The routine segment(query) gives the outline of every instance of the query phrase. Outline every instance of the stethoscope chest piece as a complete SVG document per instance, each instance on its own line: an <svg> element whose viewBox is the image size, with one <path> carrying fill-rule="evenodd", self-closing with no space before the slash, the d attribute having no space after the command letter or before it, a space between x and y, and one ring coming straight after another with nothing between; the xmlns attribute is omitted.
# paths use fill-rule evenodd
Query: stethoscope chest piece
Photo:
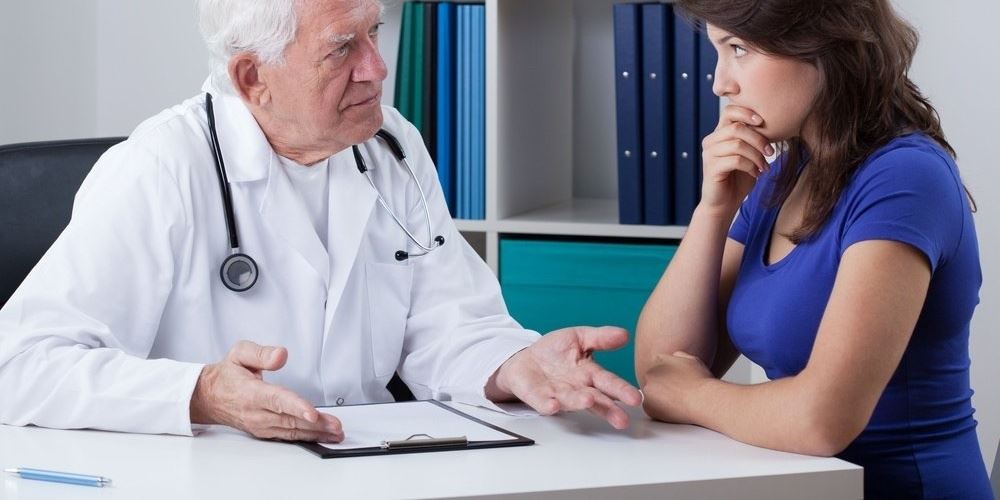
<svg viewBox="0 0 1000 500"><path fill-rule="evenodd" d="M258 266L254 260L248 255L241 253L234 253L227 258L223 263L220 270L220 276L225 286L229 289L236 292L242 292L250 289L257 281L259 274Z"/></svg>

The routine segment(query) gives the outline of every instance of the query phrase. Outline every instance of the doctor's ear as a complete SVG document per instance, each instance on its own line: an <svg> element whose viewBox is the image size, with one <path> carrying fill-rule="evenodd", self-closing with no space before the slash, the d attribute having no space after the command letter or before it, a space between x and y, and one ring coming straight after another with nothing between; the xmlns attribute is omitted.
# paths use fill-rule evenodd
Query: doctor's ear
<svg viewBox="0 0 1000 500"><path fill-rule="evenodd" d="M242 99L255 106L265 105L270 99L270 94L267 85L261 77L260 72L261 63L257 57L250 53L243 53L232 56L227 67L230 79L236 92Z"/></svg>

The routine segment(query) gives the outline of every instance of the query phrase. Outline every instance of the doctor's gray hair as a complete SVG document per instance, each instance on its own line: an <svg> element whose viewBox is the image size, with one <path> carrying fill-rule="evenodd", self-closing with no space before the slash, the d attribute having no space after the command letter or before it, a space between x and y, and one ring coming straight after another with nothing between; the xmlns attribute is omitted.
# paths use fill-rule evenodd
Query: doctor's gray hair
<svg viewBox="0 0 1000 500"><path fill-rule="evenodd" d="M234 90L228 74L228 63L232 56L243 53L253 53L265 64L280 65L284 62L284 50L295 38L298 25L297 7L303 0L197 0L199 15L199 26L210 55L211 77L215 86L223 91L232 93ZM385 10L385 1L373 0L379 5L381 17Z"/></svg>
<svg viewBox="0 0 1000 500"><path fill-rule="evenodd" d="M296 9L299 0L197 0L199 15L199 26L210 55L211 78L216 87L230 93L233 89L228 73L228 62L232 56L242 53L253 53L264 63L279 65L284 62L283 55L286 46L294 40L298 24Z"/></svg>

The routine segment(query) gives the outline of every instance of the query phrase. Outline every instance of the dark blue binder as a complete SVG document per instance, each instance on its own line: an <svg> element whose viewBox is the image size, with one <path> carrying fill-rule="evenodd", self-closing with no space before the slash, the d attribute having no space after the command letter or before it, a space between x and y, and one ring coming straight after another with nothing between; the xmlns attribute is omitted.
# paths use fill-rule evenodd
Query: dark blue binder
<svg viewBox="0 0 1000 500"><path fill-rule="evenodd" d="M670 75L672 65L673 13L669 5L654 3L641 5L642 39L642 116L644 195L644 220L646 224L665 225L673 223L673 171L672 167L673 145L673 87Z"/></svg>
<svg viewBox="0 0 1000 500"><path fill-rule="evenodd" d="M437 5L438 16L437 33L437 61L438 79L436 106L437 122L436 145L437 159L436 163L439 179L444 197L450 213L456 215L454 176L455 176L454 101L455 97L454 92L455 67L454 46L455 28L453 12L454 4L447 2L442 2Z"/></svg>
<svg viewBox="0 0 1000 500"><path fill-rule="evenodd" d="M674 20L674 157L674 212L675 224L685 225L689 223L697 202L699 188L700 146L698 139L698 34L693 25L683 16L675 15Z"/></svg>
<svg viewBox="0 0 1000 500"><path fill-rule="evenodd" d="M642 79L640 74L641 44L640 6L636 4L614 4L613 10L615 66L617 144L619 203L619 221L623 224L642 224L644 220L643 189L643 163L641 127L642 127L641 100Z"/></svg>
<svg viewBox="0 0 1000 500"><path fill-rule="evenodd" d="M713 93L714 75L718 57L716 50L706 35L703 32L699 39L699 82L698 99L699 103L698 122L698 143L713 132L717 126L720 118L720 98ZM700 200L700 185L702 184L703 162L699 160L697 172L698 172L697 185L699 189L695 192ZM699 159L703 157L699 154Z"/></svg>

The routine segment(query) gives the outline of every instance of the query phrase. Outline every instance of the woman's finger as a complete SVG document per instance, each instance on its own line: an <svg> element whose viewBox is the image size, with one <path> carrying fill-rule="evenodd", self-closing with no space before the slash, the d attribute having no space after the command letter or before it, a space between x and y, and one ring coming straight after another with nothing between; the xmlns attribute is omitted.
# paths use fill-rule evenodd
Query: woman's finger
<svg viewBox="0 0 1000 500"><path fill-rule="evenodd" d="M740 156L745 158L752 162L758 172L764 172L770 168L765 159L753 146L739 139L732 139L725 142L719 143L706 153L709 157L722 158L733 156ZM715 162L711 162L712 165L719 165Z"/></svg>
<svg viewBox="0 0 1000 500"><path fill-rule="evenodd" d="M759 128L753 125L742 122L733 122L724 125L720 125L714 132L703 138L702 143L702 151L707 150L719 143L727 141L734 138L739 138L752 145L765 156L770 156L774 154L774 149L769 138L762 134Z"/></svg>
<svg viewBox="0 0 1000 500"><path fill-rule="evenodd" d="M717 129L738 122L757 127L761 127L764 123L763 118L749 108L731 104L723 108Z"/></svg>
<svg viewBox="0 0 1000 500"><path fill-rule="evenodd" d="M748 159L738 155L716 158L716 168L710 172L706 172L706 178L718 183L726 182L734 173L749 176L755 180L761 175L757 165Z"/></svg>
<svg viewBox="0 0 1000 500"><path fill-rule="evenodd" d="M729 132L729 137L739 139L750 145L763 156L769 156L773 155L775 151L769 139L761 133L757 128L738 122L728 126L725 130Z"/></svg>

